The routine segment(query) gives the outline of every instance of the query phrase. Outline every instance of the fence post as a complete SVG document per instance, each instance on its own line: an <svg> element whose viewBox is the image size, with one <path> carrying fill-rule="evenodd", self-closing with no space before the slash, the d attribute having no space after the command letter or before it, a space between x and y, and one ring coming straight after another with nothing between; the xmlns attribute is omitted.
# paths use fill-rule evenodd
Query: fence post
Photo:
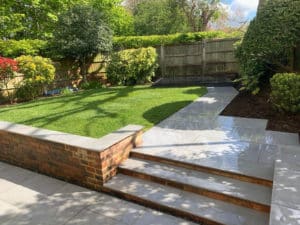
<svg viewBox="0 0 300 225"><path fill-rule="evenodd" d="M206 41L204 38L202 41L202 77L205 75L206 71Z"/></svg>
<svg viewBox="0 0 300 225"><path fill-rule="evenodd" d="M161 45L160 48L160 57L161 73L162 77L165 77L166 72L165 61L165 52L164 45Z"/></svg>

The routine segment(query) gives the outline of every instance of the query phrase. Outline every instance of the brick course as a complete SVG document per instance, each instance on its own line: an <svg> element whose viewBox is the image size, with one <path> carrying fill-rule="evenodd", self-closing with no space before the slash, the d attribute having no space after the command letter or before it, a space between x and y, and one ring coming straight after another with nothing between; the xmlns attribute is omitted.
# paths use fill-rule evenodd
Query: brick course
<svg viewBox="0 0 300 225"><path fill-rule="evenodd" d="M21 134L21 132L15 132L8 129L1 129L1 121L0 124L0 160L8 163L32 170L79 185L100 191L103 184L116 174L118 165L123 161L127 159L131 149L141 144L142 127L138 126L126 133L127 127L120 129L126 131L113 133L113 140L116 140L116 135L121 136L118 140L106 145L103 150L99 145L99 151L92 149L86 149L84 143L82 147L78 146L74 146L70 143L59 141L58 143L38 137L30 136L27 134ZM78 140L78 138L87 138L74 135L67 135L72 136ZM27 126L20 125L15 125L25 129ZM97 139L89 139L97 144ZM106 140L110 140L109 136L105 136ZM101 143L101 138L98 142Z"/></svg>

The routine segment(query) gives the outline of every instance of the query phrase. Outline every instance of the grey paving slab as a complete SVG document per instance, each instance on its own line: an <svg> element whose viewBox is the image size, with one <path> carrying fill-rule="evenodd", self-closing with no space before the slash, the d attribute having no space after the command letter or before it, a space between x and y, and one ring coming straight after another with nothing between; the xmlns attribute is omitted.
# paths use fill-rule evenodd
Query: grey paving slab
<svg viewBox="0 0 300 225"><path fill-rule="evenodd" d="M300 146L281 146L280 153L275 162L274 181L273 185L272 198L270 221L270 225L281 225L286 224L293 225L300 224L300 165L299 161L300 157Z"/></svg>
<svg viewBox="0 0 300 225"><path fill-rule="evenodd" d="M208 93L155 126L143 135L143 147L133 150L141 153L174 159L195 164L213 167L272 180L274 167L274 161L278 155L279 149L286 146L300 146L299 141L298 134L270 131L266 131L267 120L222 116L218 115L221 109L227 105L238 93L233 87L213 87L208 89Z"/></svg>
<svg viewBox="0 0 300 225"><path fill-rule="evenodd" d="M149 224L159 225L159 220L165 221L166 224L183 225L192 225L192 223L155 211L152 211L141 206L118 199L107 195L70 184L20 168L9 165L4 163L0 163L0 186L1 190L0 197L0 225L54 225L77 224L89 224L94 225L98 224L109 225L125 225L140 224L149 221ZM4 183L5 188L1 187Z"/></svg>
<svg viewBox="0 0 300 225"><path fill-rule="evenodd" d="M269 180L273 180L274 158L277 154L278 148L275 146L247 142L229 141L224 140L219 142L215 141L208 142L207 139L200 142L195 142L180 144L169 143L146 145L146 144L139 148L134 149L133 152L144 153L142 154L157 156L163 158L176 160L197 165L210 167L242 174Z"/></svg>
<svg viewBox="0 0 300 225"><path fill-rule="evenodd" d="M299 225L300 223L300 210L298 209L294 209L290 208L275 204L273 204L271 209L270 220L270 225Z"/></svg>
<svg viewBox="0 0 300 225"><path fill-rule="evenodd" d="M229 196L235 197L266 205L271 205L271 188L259 185L249 183L216 175L195 171L182 168L145 160L131 158L124 162L120 167L126 169L154 176L181 183L187 185L191 185L203 189L225 194Z"/></svg>
<svg viewBox="0 0 300 225"><path fill-rule="evenodd" d="M182 191L154 183L141 180L119 174L118 176L114 178L105 185L110 188L125 192L126 193L134 195L144 199L154 201L160 204L186 211L205 218L229 225L240 225L238 224L249 225L264 225L268 223L268 214L262 213L249 209L230 204L198 195Z"/></svg>

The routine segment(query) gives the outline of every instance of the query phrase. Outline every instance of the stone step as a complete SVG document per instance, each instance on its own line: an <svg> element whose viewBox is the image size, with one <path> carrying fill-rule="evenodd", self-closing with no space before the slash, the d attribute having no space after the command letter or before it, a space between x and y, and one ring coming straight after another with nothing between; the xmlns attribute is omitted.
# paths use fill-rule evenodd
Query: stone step
<svg viewBox="0 0 300 225"><path fill-rule="evenodd" d="M201 224L220 225L220 224L227 225L264 225L268 224L269 214L262 212L228 203L192 193L183 191L178 189L132 177L121 174L118 175L105 184L102 191L118 196L127 200L131 201L172 214L172 215L185 218Z"/></svg>
<svg viewBox="0 0 300 225"><path fill-rule="evenodd" d="M273 181L262 177L254 176L242 173L238 171L227 169L220 169L217 164L215 165L208 165L210 166L200 164L192 163L183 159L181 160L173 159L167 156L159 156L151 154L151 151L146 151L149 153L141 152L137 149L133 149L130 154L131 157L141 159L153 161L166 164L180 167L192 170L218 175L246 182L263 185L268 187L272 187ZM248 165L244 165L248 162L243 162L244 170L250 169L254 168L254 166ZM259 168L259 165L255 165L256 170L262 170L265 168Z"/></svg>
<svg viewBox="0 0 300 225"><path fill-rule="evenodd" d="M249 183L226 177L191 170L180 167L140 159L130 158L123 163L119 168L119 172L127 175L132 176L177 188L216 199L265 212L270 212L270 206L272 189L268 187L256 184Z"/></svg>

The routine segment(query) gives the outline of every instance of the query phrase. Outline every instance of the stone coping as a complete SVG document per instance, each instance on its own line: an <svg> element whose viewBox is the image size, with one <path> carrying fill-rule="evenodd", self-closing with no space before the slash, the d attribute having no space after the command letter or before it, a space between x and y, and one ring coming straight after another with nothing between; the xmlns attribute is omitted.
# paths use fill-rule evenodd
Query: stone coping
<svg viewBox="0 0 300 225"><path fill-rule="evenodd" d="M299 224L300 220L300 145L296 146L288 146L281 148L274 166L274 176L272 196L271 210L270 219L270 225L278 225L295 224Z"/></svg>
<svg viewBox="0 0 300 225"><path fill-rule="evenodd" d="M9 123L11 122L0 121L0 131L5 131L11 133L27 136L41 140L46 141L67 145L74 147L77 147L83 149L87 149L91 151L100 152L105 150L128 137L133 135L138 132L143 130L143 126L137 125L128 125L118 130L111 133L100 138L99 139L71 134L55 131L39 128L19 124Z"/></svg>

